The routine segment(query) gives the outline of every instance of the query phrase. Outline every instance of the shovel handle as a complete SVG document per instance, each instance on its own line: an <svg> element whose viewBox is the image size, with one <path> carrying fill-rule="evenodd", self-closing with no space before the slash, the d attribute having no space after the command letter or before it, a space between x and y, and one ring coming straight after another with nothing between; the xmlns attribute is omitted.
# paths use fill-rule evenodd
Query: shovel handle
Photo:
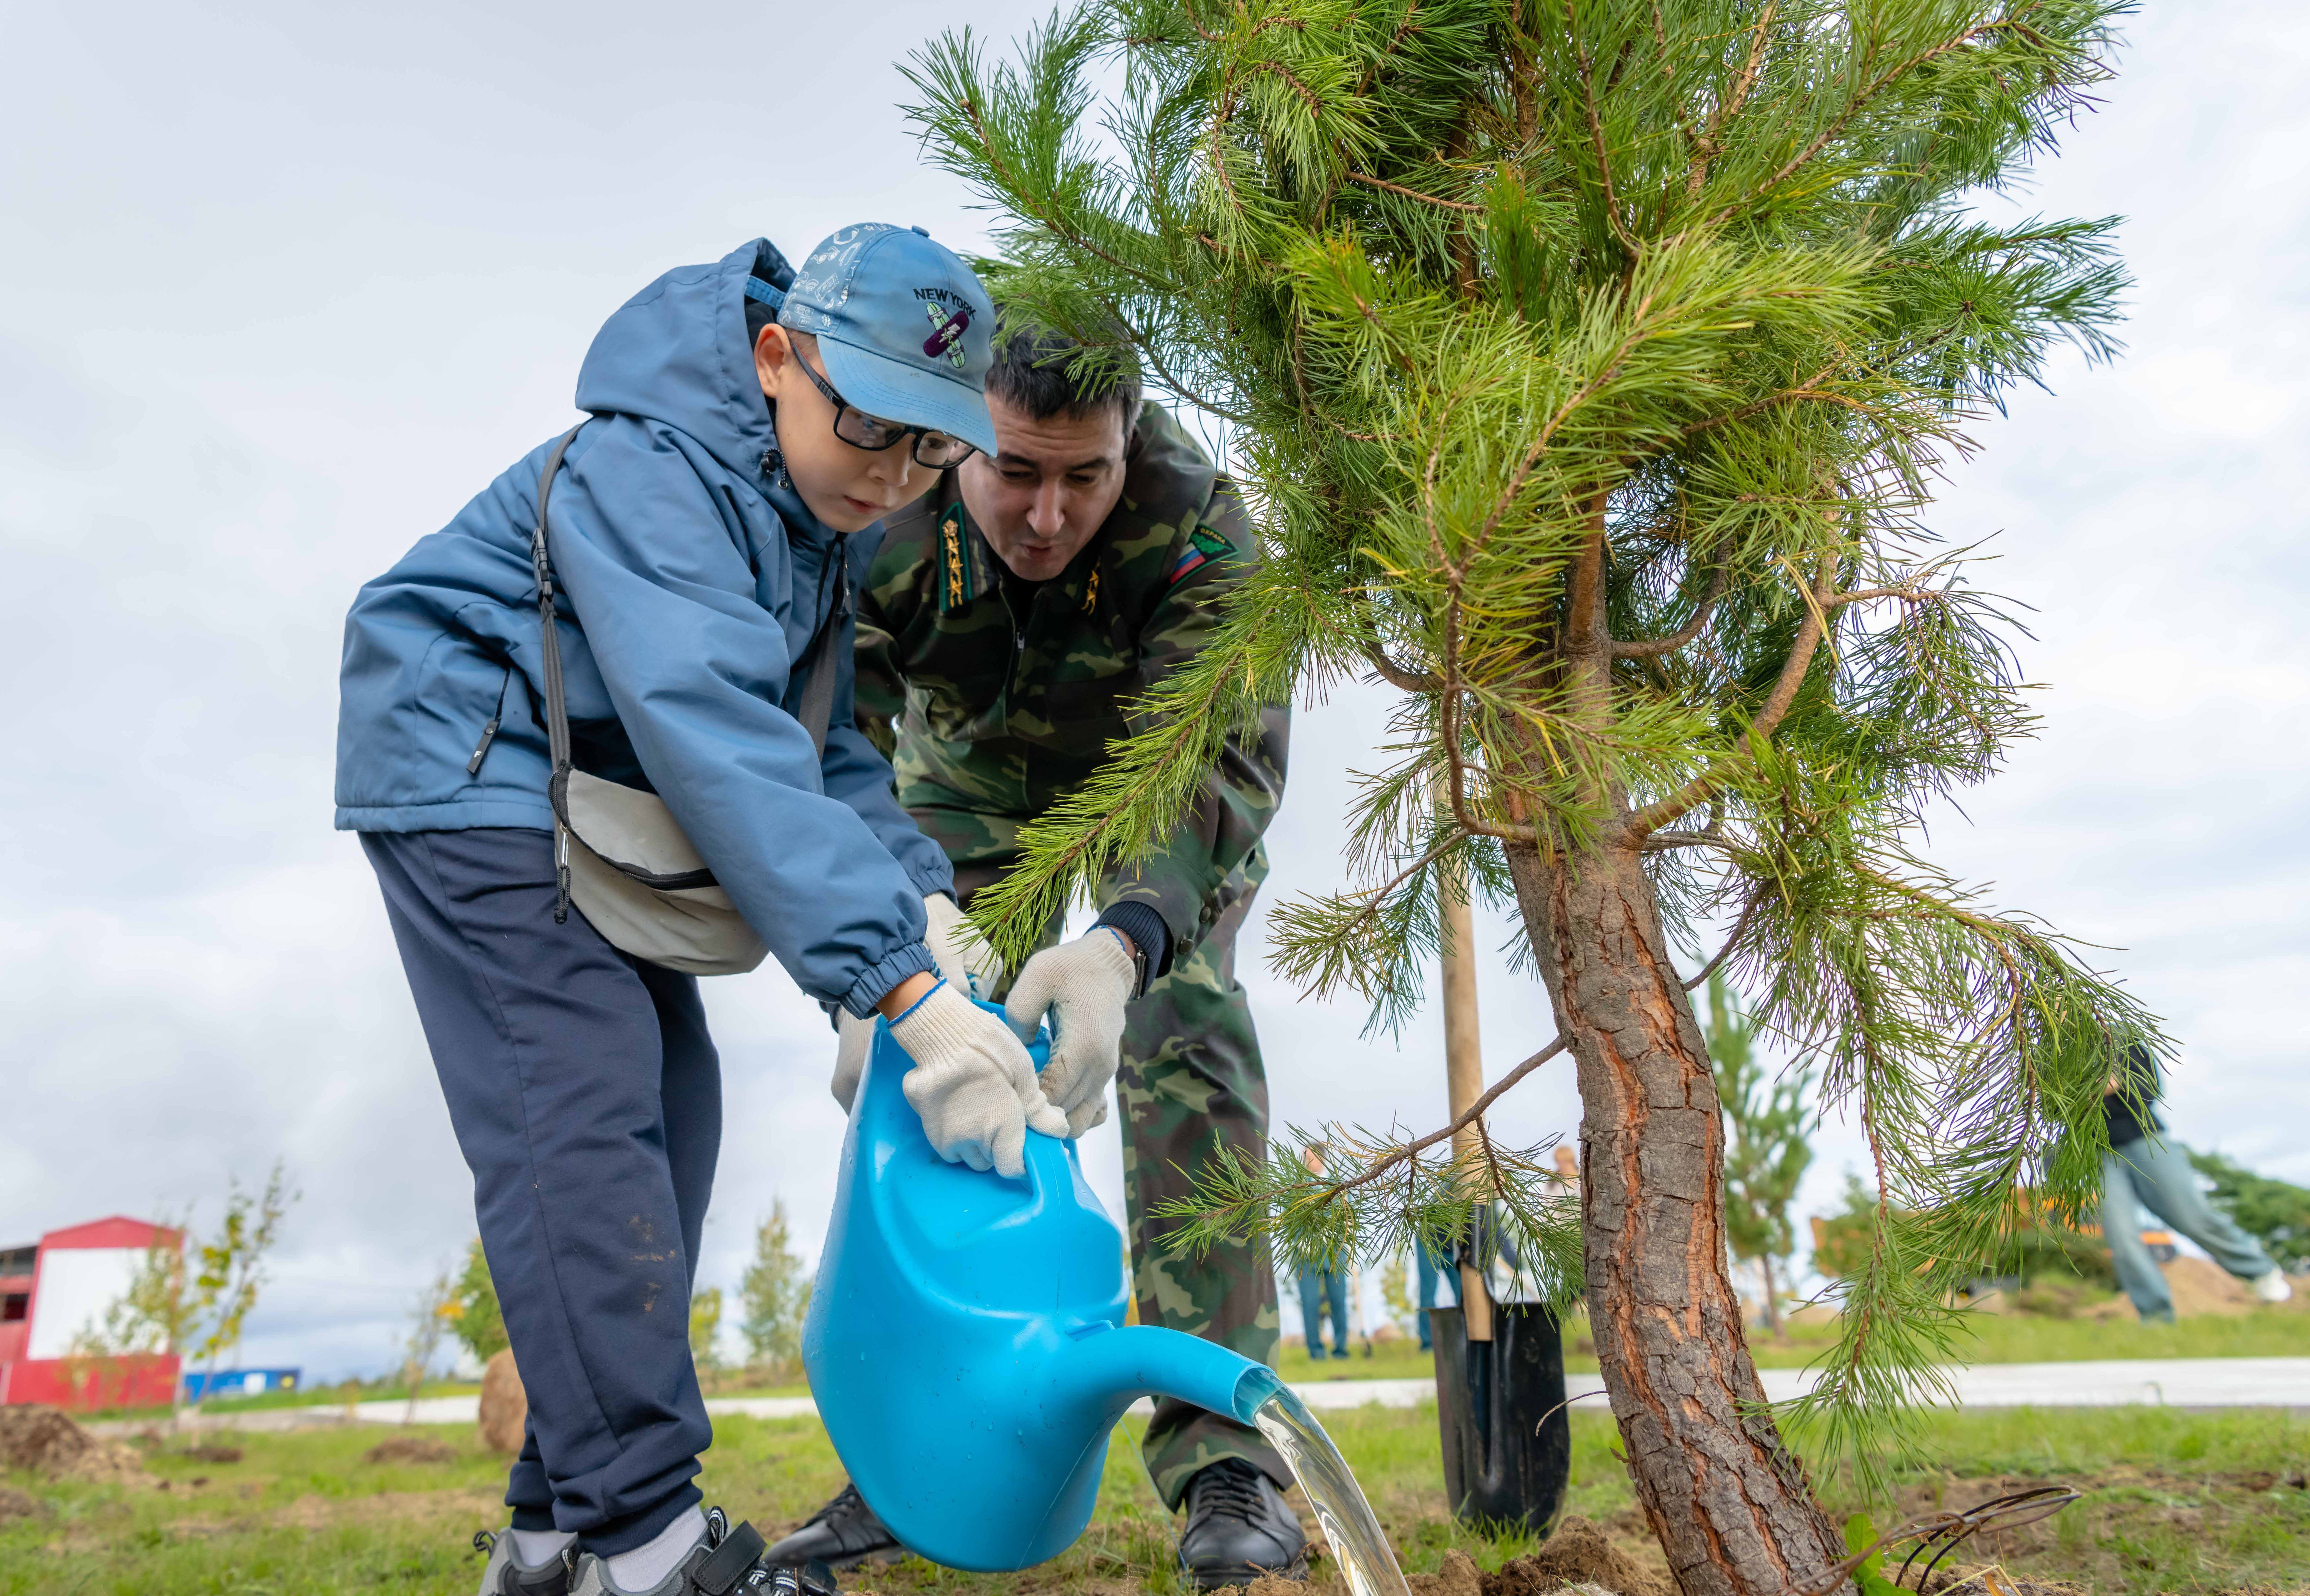
<svg viewBox="0 0 2310 1596"><path fill-rule="evenodd" d="M1459 1268L1462 1308L1465 1339L1471 1342L1490 1342L1493 1339L1491 1303L1481 1271L1472 1265L1463 1263Z"/></svg>

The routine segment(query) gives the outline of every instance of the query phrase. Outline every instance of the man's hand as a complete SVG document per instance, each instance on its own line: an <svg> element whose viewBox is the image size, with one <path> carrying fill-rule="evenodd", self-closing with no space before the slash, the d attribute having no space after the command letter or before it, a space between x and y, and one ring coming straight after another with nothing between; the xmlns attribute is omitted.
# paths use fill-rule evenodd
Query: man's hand
<svg viewBox="0 0 2310 1596"><path fill-rule="evenodd" d="M942 1158L1014 1177L1023 1174L1024 1134L1029 1126L1053 1137L1068 1134L1067 1116L1047 1101L1024 1046L995 1016L974 1005L955 985L941 980L891 1022L891 1034L915 1063L901 1082L905 1094L922 1119L926 1136Z"/></svg>
<svg viewBox="0 0 2310 1596"><path fill-rule="evenodd" d="M953 898L944 893L926 895L924 901L928 923L925 939L941 976L975 1000L991 1002L1001 984L1004 969L1003 959L968 921Z"/></svg>
<svg viewBox="0 0 2310 1596"><path fill-rule="evenodd" d="M1133 952L1122 932L1102 924L1078 940L1034 955L1021 970L1006 1002L1006 1017L1021 1037L1031 1037L1047 1011L1052 1014L1053 1042L1049 1062L1042 1074L1042 1090L1066 1115L1069 1136L1079 1136L1106 1120L1106 1089L1116 1072L1125 1005L1135 989L1137 975Z"/></svg>

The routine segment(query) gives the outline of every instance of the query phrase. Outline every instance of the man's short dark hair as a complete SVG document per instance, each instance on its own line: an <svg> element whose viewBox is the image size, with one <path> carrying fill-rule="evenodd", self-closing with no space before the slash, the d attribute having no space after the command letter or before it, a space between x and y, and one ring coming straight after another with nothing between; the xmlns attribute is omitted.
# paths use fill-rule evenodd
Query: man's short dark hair
<svg viewBox="0 0 2310 1596"><path fill-rule="evenodd" d="M1127 438L1134 426L1142 405L1142 386L1135 369L1125 360L1071 372L1070 366L1081 343L1049 329L1025 328L998 334L986 382L986 393L1036 421L1063 415L1074 419L1112 409L1119 412Z"/></svg>

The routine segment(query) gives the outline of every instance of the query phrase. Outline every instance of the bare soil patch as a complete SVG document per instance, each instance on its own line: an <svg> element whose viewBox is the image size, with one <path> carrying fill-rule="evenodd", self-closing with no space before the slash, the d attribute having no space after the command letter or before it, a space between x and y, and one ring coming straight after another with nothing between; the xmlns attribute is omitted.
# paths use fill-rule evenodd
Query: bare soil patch
<svg viewBox="0 0 2310 1596"><path fill-rule="evenodd" d="M124 1444L94 1436L59 1410L39 1405L0 1407L0 1470L30 1471L51 1480L74 1479L140 1487L152 1483L136 1453Z"/></svg>
<svg viewBox="0 0 2310 1596"><path fill-rule="evenodd" d="M1536 1554L1511 1560L1482 1581L1482 1596L1547 1596L1569 1585L1594 1586L1618 1596L1674 1596L1673 1589L1646 1567L1602 1526L1577 1515L1567 1517Z"/></svg>
<svg viewBox="0 0 2310 1596"><path fill-rule="evenodd" d="M455 1448L442 1442L419 1436L395 1436L382 1441L364 1454L364 1461L371 1464L395 1463L437 1464L456 1462L459 1454Z"/></svg>

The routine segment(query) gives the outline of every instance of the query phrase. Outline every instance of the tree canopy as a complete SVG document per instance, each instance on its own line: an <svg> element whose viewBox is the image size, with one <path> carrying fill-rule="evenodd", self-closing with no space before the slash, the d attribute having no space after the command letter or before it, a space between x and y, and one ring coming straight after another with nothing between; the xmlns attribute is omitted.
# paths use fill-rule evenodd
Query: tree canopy
<svg viewBox="0 0 2310 1596"><path fill-rule="evenodd" d="M1989 774L2028 730L2014 605L1975 585L1967 542L1931 525L1935 482L1974 446L1966 429L2065 347L2107 358L2124 282L2109 219L1985 221L1974 200L2019 184L2106 79L2118 3L2087 0L1090 0L1057 13L1002 63L965 30L918 52L910 69L929 151L995 207L1002 257L985 264L1007 317L1072 334L1085 368L1122 360L1221 431L1257 516L1266 554L1204 652L1152 689L1105 768L1021 835L1026 862L973 907L996 941L1017 951L1101 869L1164 837L1226 739L1263 705L1357 673L1398 689L1401 702L1347 828L1347 886L1280 909L1273 965L1312 992L1354 991L1395 1023L1420 1002L1447 866L1541 924L1565 885L1632 858L1670 939L1698 960L1716 945L1763 1028L1819 1065L1821 1103L1863 1128L1879 1192L1867 1260L1842 1279L1844 1341L1811 1402L1856 1454L1962 1332L1945 1299L2024 1224L2016 1191L2077 1208L2097 1180L2099 1093L2119 1037L2158 1038L2156 1021L2042 924L1994 910L1913 849L1926 808ZM1238 1184L1233 1195L1354 1251L1353 1233L1458 1191L1402 1141L1329 1136L1365 1156L1322 1191Z"/></svg>

